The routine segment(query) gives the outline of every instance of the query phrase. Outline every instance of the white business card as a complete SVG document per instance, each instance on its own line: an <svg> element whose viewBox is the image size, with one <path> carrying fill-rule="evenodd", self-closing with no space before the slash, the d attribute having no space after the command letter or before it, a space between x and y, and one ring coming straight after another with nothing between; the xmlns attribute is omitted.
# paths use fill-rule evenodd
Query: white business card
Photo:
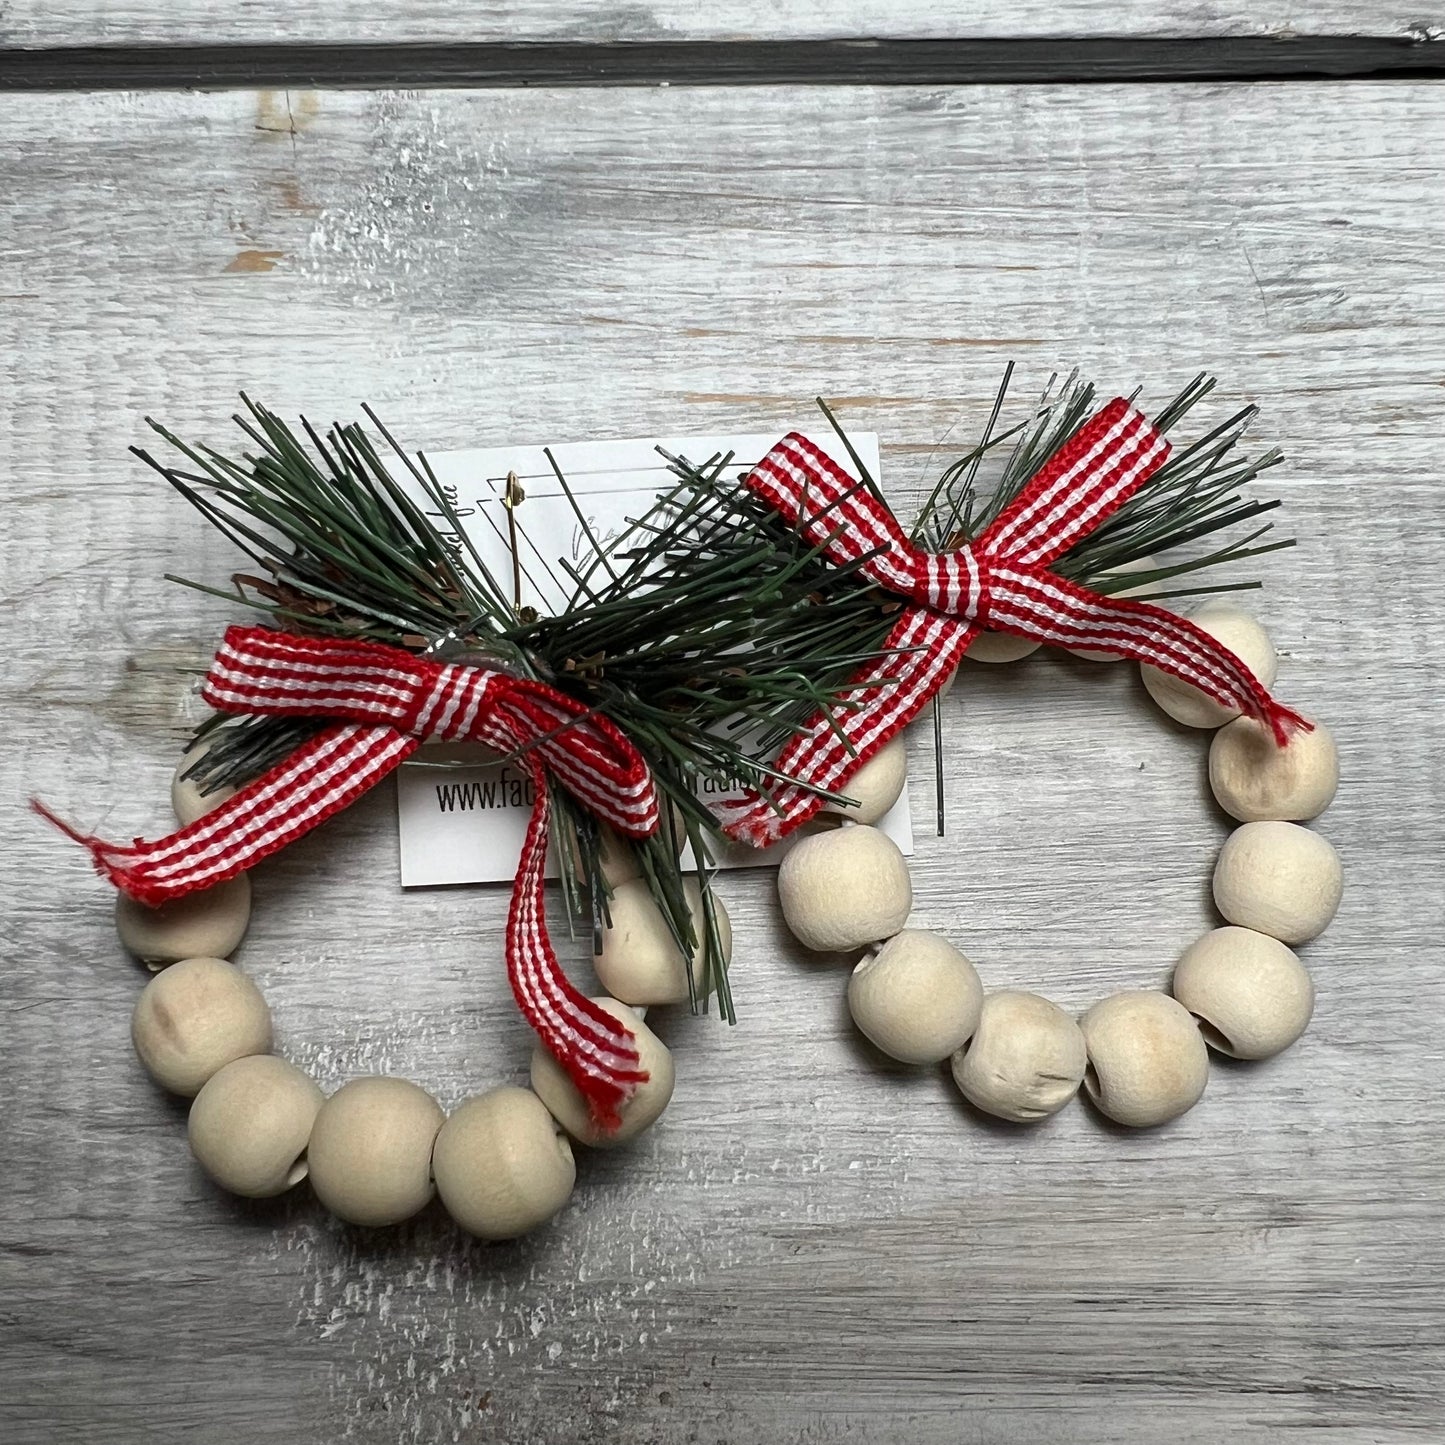
<svg viewBox="0 0 1445 1445"><path fill-rule="evenodd" d="M593 550L586 529L604 546L652 508L658 495L677 483L658 447L699 464L731 452L730 476L748 471L780 437L772 433L648 438L554 445L550 449L588 525L584 529L541 446L484 448L428 454L428 460L468 541L501 585L512 586L514 566L503 499L509 473L515 475L525 498L515 510L520 603L550 615L562 609L574 586L558 558L583 566ZM512 880L532 803L531 781L524 767L481 762L478 749L427 746L398 771L401 882L406 887ZM725 868L776 864L788 843L766 850L731 845L717 861ZM913 850L906 793L878 825L908 854ZM872 476L879 477L877 434L861 433L850 438ZM850 471L851 463L841 443L830 431L811 439ZM449 522L418 487L411 490L440 531L458 541ZM734 793L705 797L709 805L738 796Z"/></svg>

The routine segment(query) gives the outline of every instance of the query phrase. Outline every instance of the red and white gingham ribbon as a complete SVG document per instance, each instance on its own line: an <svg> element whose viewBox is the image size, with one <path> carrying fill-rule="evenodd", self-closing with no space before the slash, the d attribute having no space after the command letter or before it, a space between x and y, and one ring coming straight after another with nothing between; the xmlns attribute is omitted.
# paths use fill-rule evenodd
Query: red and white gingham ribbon
<svg viewBox="0 0 1445 1445"><path fill-rule="evenodd" d="M862 669L831 715L819 711L777 758L777 769L791 780L730 806L723 815L728 834L759 847L774 843L814 815L825 801L815 790L842 792L849 777L918 714L950 676L972 639L985 628L1063 646L1105 649L1139 659L1193 684L1214 699L1266 723L1282 745L1290 729L1310 725L1274 700L1241 660L1194 624L1157 606L1091 592L1049 571L1049 564L1104 522L1166 461L1170 445L1142 414L1123 399L1114 399L1053 454L1017 497L981 535L953 552L934 554L915 548L887 507L802 435L791 432L750 472L744 482L835 563L859 563L863 576L907 601L883 645L884 661Z"/></svg>
<svg viewBox="0 0 1445 1445"><path fill-rule="evenodd" d="M201 696L217 711L262 715L320 716L337 719L271 769L194 823L160 840L117 846L77 832L38 804L36 808L89 848L99 870L124 891L150 907L235 877L350 804L400 764L426 739L480 742L503 754L519 754L534 783L533 808L516 875L507 926L506 949L510 982L523 1014L586 1097L603 1125L616 1125L618 1106L646 1079L631 1031L573 988L560 968L545 927L543 884L549 829L549 773L600 819L630 838L647 837L658 827L659 807L652 778L642 757L615 725L552 687L478 667L441 664L392 647L237 626L229 629L206 677Z"/></svg>

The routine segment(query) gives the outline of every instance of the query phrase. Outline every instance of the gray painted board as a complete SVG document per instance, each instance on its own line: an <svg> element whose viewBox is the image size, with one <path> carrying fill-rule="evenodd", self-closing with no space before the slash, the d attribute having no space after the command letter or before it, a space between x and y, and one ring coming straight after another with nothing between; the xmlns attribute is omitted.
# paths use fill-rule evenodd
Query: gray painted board
<svg viewBox="0 0 1445 1445"><path fill-rule="evenodd" d="M931 4L890 0L803 0L782 7L768 0L737 0L701 7L672 0L620 5L594 0L513 0L481 7L467 0L408 0L405 4L381 6L349 0L299 0L283 7L261 0L217 6L204 0L12 0L0 5L0 43L22 45L354 42L367 41L604 41L764 39L1294 35L1424 35L1445 22L1438 5L1408 9L1388 0L1329 0L1306 6L1279 0L1250 4L1172 0L1165 4L1076 0L1066 5L1028 0L1013 4L944 0Z"/></svg>
<svg viewBox="0 0 1445 1445"><path fill-rule="evenodd" d="M1445 111L1437 85L1041 89L152 95L9 98L0 163L0 461L5 479L0 867L5 969L0 1077L0 1435L16 1445L419 1440L941 1442L1437 1444L1443 1431L1440 1074L1442 768L1439 453L1445 418ZM883 438L887 481L901 508L978 425L1009 357L1030 386L1071 363L1157 403L1201 367L1223 372L1219 412L1253 399L1291 462L1272 476L1299 547L1267 563L1259 607L1281 647L1283 695L1332 723L1345 755L1342 793L1320 826L1344 854L1349 893L1336 927L1304 953L1321 993L1314 1028L1292 1052L1259 1067L1216 1067L1202 1106L1164 1132L1126 1136L1076 1107L1035 1133L989 1126L960 1104L943 1075L889 1069L855 1043L841 1000L846 971L786 941L767 876L729 877L741 1025L662 1019L681 1066L675 1106L636 1148L583 1161L578 1197L552 1230L504 1249L466 1243L436 1214L385 1236L338 1227L305 1196L257 1206L223 1198L186 1157L183 1109L154 1092L129 1056L126 1017L143 980L114 941L107 888L19 806L31 792L113 837L158 828L174 749L197 712L187 678L233 611L160 580L169 571L221 583L237 560L126 454L147 413L219 441L238 389L322 419L374 404L412 444L432 446L804 423L817 392ZM1077 1009L1115 987L1156 985L1208 920L1206 875L1225 825L1202 800L1203 741L1153 714L1131 670L1041 655L1011 669L972 668L946 705L948 839L919 838L915 922L947 931L995 985L1034 987ZM382 790L260 871L255 924L238 957L270 997L284 1050L324 1082L390 1069L432 1087L443 1103L523 1073L528 1045L498 967L505 889L399 893L390 797ZM933 802L926 739L914 739L919 822Z"/></svg>

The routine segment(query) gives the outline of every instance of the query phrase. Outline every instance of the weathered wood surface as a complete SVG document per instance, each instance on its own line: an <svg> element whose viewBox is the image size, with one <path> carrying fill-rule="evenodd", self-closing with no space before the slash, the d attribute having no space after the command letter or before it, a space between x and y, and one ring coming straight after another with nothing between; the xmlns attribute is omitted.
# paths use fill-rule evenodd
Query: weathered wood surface
<svg viewBox="0 0 1445 1445"><path fill-rule="evenodd" d="M1444 1426L1440 991L1445 782L1438 567L1445 390L1445 111L1438 86L1394 85L1052 90L263 95L11 98L0 112L0 465L4 465L3 1034L0 1068L0 1437L15 1445L406 1440L998 1442L1439 1442ZM889 484L902 503L980 421L1007 358L1033 383L1070 363L1157 400L1200 367L1223 369L1221 409L1255 398L1292 462L1273 476L1302 547L1271 562L1261 608L1282 647L1284 695L1335 725L1346 781L1321 827L1344 853L1349 893L1336 927L1305 952L1321 994L1315 1026L1294 1050L1265 1066L1216 1068L1203 1105L1162 1133L1125 1136L1076 1107L1036 1133L989 1126L960 1105L944 1077L888 1070L853 1041L841 999L845 974L785 941L766 876L730 877L742 1026L668 1019L682 1083L664 1123L633 1149L584 1161L575 1205L538 1239L493 1250L462 1241L437 1214L386 1236L339 1228L306 1197L255 1207L221 1197L187 1159L183 1110L151 1089L129 1056L126 1018L143 979L117 950L105 887L19 804L31 791L115 837L160 825L172 751L195 712L185 676L231 613L159 579L168 570L220 582L236 560L126 455L147 414L218 439L241 386L285 409L348 417L369 400L417 445L797 424L819 390L884 439ZM1118 986L1155 985L1208 918L1205 877L1224 824L1201 800L1203 739L1164 725L1128 670L1041 657L1007 671L974 670L947 705L949 839L920 838L916 920L957 938L992 985L1034 986L1075 1008ZM455 1100L522 1072L527 1048L497 964L505 889L399 894L390 798L378 794L261 871L255 925L239 957L272 999L284 1049L331 1087L353 1073L394 1069ZM932 804L922 737L914 804Z"/></svg>
<svg viewBox="0 0 1445 1445"><path fill-rule="evenodd" d="M223 7L206 0L10 0L0 5L0 44L24 45L357 42L520 40L622 41L707 39L953 38L1038 36L1419 35L1445 22L1438 0L1413 8L1388 0L1327 0L1307 5L1277 0L1251 4L1182 0L1159 4L1137 0L1070 0L1062 5L1044 0L936 0L805 0L780 6L772 0L730 0L703 6L671 0L619 5L607 0L513 0L480 6L471 0L409 0L404 4L379 5L351 0L299 0L281 7L268 0L243 0Z"/></svg>

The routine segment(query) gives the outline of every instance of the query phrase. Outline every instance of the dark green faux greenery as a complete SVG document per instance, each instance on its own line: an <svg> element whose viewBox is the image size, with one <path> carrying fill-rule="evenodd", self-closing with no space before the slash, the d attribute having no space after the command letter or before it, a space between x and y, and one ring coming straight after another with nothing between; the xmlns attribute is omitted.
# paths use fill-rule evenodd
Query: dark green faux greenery
<svg viewBox="0 0 1445 1445"><path fill-rule="evenodd" d="M726 456L699 464L671 456L677 483L620 537L599 542L558 471L591 550L581 565L557 559L572 583L569 603L554 617L517 609L509 578L495 578L475 550L424 455L409 456L368 409L385 455L358 424L294 428L246 398L237 419L251 445L239 458L182 441L153 421L152 428L184 458L174 466L137 451L250 558L255 570L233 576L234 591L186 584L263 611L291 629L379 641L444 658L468 658L556 685L616 721L644 754L668 807L660 835L634 846L640 872L686 954L697 945L677 851L691 842L702 901L703 966L694 1008L715 988L724 1018L734 1013L708 878L718 824L696 794L702 781L762 786L778 776L770 761L786 738L819 709L833 713L840 693L878 655L898 604L851 568L837 568L737 483ZM1165 581L1290 545L1260 542L1268 523L1201 555L1169 560L1148 573L1118 569L1252 521L1278 503L1242 500L1238 490L1280 457L1243 458L1237 448L1255 409L1247 408L1179 450L1127 505L1055 564L1059 572L1103 592ZM998 431L1013 367L1008 368L980 443L945 470L912 528L919 544L942 550L977 535L1096 408L1093 389L1071 376L1056 390L1053 383L1023 421ZM209 746L194 775L205 788L245 781L286 755L322 722L216 716L199 729ZM559 848L568 915L605 927L610 891L601 874L598 825L564 790L552 790L562 836L575 833L577 848ZM1213 380L1200 376L1156 416L1162 430L1173 428L1212 390ZM461 542L445 539L397 476L399 467ZM878 489L827 406L820 402L869 489ZM1221 591L1255 584L1214 580L1192 591Z"/></svg>
<svg viewBox="0 0 1445 1445"><path fill-rule="evenodd" d="M391 451L385 460L359 425L334 426L324 437L303 421L302 434L250 400L238 421L254 448L238 460L209 447L193 447L151 423L186 460L174 467L139 452L251 559L255 570L234 576L234 592L188 583L268 613L285 626L481 660L515 674L548 681L615 721L639 747L671 808L663 835L635 845L640 870L686 952L695 946L677 855L681 841L692 843L703 905L703 1001L712 987L729 1019L733 1009L707 875L717 824L695 793L703 780L761 786L778 776L769 760L783 739L819 709L831 710L837 692L872 655L855 641L878 613L881 598L848 569L833 569L750 494L719 481L722 459L667 492L620 539L598 545L581 568L559 559L574 584L570 603L554 618L520 610L474 549L424 457L410 458L368 412ZM241 782L281 759L321 722L217 717L202 728L210 747L195 773L202 787ZM559 850L569 910L576 917L590 899L594 931L605 924L608 890L601 878L597 824L559 788L553 797L562 827L575 829L579 847ZM401 464L464 544L451 547L392 473Z"/></svg>
<svg viewBox="0 0 1445 1445"><path fill-rule="evenodd" d="M1258 409L1252 405L1237 412L1199 438L1176 447L1170 458L1121 509L1053 564L1059 574L1102 593L1160 583L1292 546L1293 540L1260 541L1273 527L1267 522L1209 552L1175 558L1153 570L1120 573L1120 568L1192 545L1206 537L1248 523L1279 506L1278 499L1243 499L1239 491L1283 458L1277 448L1253 459L1240 453L1240 444ZM915 541L934 550L946 550L980 534L1015 497L1048 457L1066 442L1101 405L1094 387L1072 373L1061 385L1052 377L1030 417L999 434L996 429L1012 378L1012 364L1006 370L980 443L946 469L926 501L912 530ZM1170 434L1215 388L1215 379L1201 373L1150 419L1160 431ZM1222 581L1212 574L1204 585L1133 594L1142 597L1176 597L1257 587L1254 581ZM1012 441L994 485L979 486L980 463Z"/></svg>

